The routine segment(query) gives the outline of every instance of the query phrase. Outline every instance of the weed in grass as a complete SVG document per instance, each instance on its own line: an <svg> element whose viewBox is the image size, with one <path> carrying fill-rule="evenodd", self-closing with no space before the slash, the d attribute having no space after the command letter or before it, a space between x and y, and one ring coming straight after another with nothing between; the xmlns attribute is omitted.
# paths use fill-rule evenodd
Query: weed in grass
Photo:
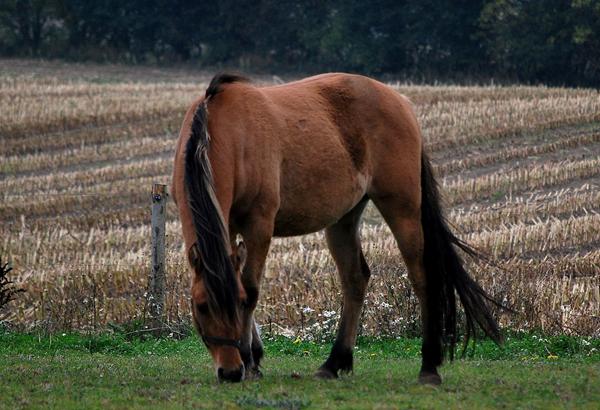
<svg viewBox="0 0 600 410"><path fill-rule="evenodd" d="M13 281L9 280L8 275L12 270L8 263L3 263L0 257L0 311L20 293L25 292L25 290L15 286Z"/></svg>

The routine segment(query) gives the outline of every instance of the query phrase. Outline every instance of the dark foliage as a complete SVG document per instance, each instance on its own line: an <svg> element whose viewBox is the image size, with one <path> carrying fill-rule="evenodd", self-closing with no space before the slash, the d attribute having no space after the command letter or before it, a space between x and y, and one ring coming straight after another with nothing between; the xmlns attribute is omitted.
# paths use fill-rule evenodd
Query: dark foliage
<svg viewBox="0 0 600 410"><path fill-rule="evenodd" d="M8 273L12 271L12 267L9 267L7 262L3 264L0 257L0 310L12 300L18 293L25 292L25 290L13 286L13 282L8 279Z"/></svg>
<svg viewBox="0 0 600 410"><path fill-rule="evenodd" d="M205 66L227 66L250 70L288 70L304 72L344 70L382 76L386 74L418 80L487 80L494 78L504 81L600 86L600 2L587 0L398 0L349 1L333 0L258 0L209 0L200 2L191 0L4 0L0 3L0 55L57 57L81 60L163 63L188 61Z"/></svg>

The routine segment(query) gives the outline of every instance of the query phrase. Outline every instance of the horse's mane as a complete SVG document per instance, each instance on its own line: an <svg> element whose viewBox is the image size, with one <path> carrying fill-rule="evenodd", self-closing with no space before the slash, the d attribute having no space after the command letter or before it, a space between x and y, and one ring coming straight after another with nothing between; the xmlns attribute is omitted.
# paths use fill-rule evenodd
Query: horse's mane
<svg viewBox="0 0 600 410"><path fill-rule="evenodd" d="M191 134L186 146L185 161L185 185L196 236L196 241L189 251L188 257L191 265L202 278L207 294L208 309L214 314L230 321L237 321L238 287L234 269L229 254L229 237L220 206L216 197L211 165L208 155L210 136L208 132L208 104L211 98L223 91L223 85L238 82L247 82L247 79L239 75L223 73L215 76L211 81L206 91L204 101L198 105L191 126Z"/></svg>
<svg viewBox="0 0 600 410"><path fill-rule="evenodd" d="M248 78L238 74L232 73L219 73L213 77L205 93L205 101L207 101L212 97L219 93L223 90L223 85L228 84L239 82L251 82Z"/></svg>

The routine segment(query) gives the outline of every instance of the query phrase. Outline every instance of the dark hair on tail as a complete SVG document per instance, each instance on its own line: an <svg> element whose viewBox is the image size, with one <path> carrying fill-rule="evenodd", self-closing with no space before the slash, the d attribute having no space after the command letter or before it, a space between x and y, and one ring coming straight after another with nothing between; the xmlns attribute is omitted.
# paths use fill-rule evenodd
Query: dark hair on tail
<svg viewBox="0 0 600 410"><path fill-rule="evenodd" d="M237 321L238 287L234 269L228 252L229 248L229 235L224 223L222 212L216 197L211 165L209 160L208 153L210 138L208 131L208 101L222 90L223 84L239 81L245 81L243 77L225 74L214 76L207 90L204 101L198 105L191 126L191 134L186 146L185 161L185 184L188 202L191 210L196 238L196 242L189 251L188 259L198 275L202 275L208 299L208 307L211 312L233 321Z"/></svg>
<svg viewBox="0 0 600 410"><path fill-rule="evenodd" d="M477 257L478 253L472 248L453 234L441 208L439 190L427 155L423 152L421 171L422 200L421 217L424 236L424 261L426 276L428 323L429 329L423 329L430 335L440 335L442 339L440 346L441 351L435 353L441 363L446 352L453 360L457 336L455 290L458 295L465 312L466 324L466 332L463 352L464 356L469 338L477 336L477 327L497 343L502 343L502 338L498 326L487 305L488 301L498 305L469 275L463 266L463 262L456 248L460 249L469 255Z"/></svg>

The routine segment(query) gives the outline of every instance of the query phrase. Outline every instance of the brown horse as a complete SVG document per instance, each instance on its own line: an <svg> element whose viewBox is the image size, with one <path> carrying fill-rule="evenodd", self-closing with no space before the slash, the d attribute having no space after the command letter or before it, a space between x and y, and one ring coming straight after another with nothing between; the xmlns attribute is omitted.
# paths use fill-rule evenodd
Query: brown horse
<svg viewBox="0 0 600 410"><path fill-rule="evenodd" d="M456 291L465 310L467 339L480 327L487 335L500 342L499 330L486 305L487 294L468 276L456 248L473 254L472 250L451 232L440 208L437 186L428 160L424 153L420 130L409 100L383 84L363 76L343 74L324 74L284 85L257 87L241 76L222 74L213 78L204 96L193 103L185 116L176 149L172 192L179 209L188 258L193 271L191 302L195 326L212 355L219 380L240 381L246 376L258 376L263 350L258 330L253 318L271 237L301 235L325 229L328 246L338 268L343 290L342 313L337 336L329 357L317 372L318 377L333 378L352 369L352 353L370 272L362 251L358 231L361 214L369 200L373 201L393 233L408 269L409 277L420 303L423 327L422 362L419 381L438 385L441 381L437 369L446 354L453 355L456 339ZM243 236L245 245L235 245L236 235Z"/></svg>

